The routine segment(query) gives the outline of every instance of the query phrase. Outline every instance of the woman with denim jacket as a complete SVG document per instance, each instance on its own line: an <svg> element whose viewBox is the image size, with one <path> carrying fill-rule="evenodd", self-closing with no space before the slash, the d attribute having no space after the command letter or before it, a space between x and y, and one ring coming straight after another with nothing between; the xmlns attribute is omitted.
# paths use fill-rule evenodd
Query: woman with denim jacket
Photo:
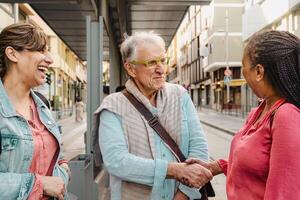
<svg viewBox="0 0 300 200"><path fill-rule="evenodd" d="M10 200L37 199L46 199L55 198L59 200L68 199L66 189L69 178L69 169L66 161L62 159L60 141L61 143L60 133L57 125L53 119L49 110L43 102L32 90L31 88L44 84L47 70L53 61L47 48L47 37L43 31L36 26L26 23L20 23L7 26L0 34L0 129L1 139L0 172L0 199Z"/></svg>

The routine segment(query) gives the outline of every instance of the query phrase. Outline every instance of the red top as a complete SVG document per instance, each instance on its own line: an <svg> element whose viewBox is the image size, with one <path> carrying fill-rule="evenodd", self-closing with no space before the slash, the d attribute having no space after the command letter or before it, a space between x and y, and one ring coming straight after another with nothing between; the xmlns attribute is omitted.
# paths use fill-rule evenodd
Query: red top
<svg viewBox="0 0 300 200"><path fill-rule="evenodd" d="M259 116L265 106L264 102L250 113L245 124L239 132L235 135L231 144L231 148L228 162L224 160L219 160L219 163L227 177L227 181L226 185L228 200L300 200L300 109L289 103L285 103L282 99L276 102L271 109L262 119L258 124L253 125ZM270 117L272 113L277 107L278 109L274 114L272 126L270 123Z"/></svg>
<svg viewBox="0 0 300 200"><path fill-rule="evenodd" d="M34 102L32 101L30 108L32 113L32 120L29 120L28 122L31 128L33 136L34 150L33 157L29 171L30 172L35 174L35 182L32 190L28 199L29 200L47 199L49 198L43 195L43 187L41 179L41 176L51 176L53 169L49 169L52 162L56 162L57 157L56 152L59 148L56 140L53 135L49 132L39 119L38 113Z"/></svg>

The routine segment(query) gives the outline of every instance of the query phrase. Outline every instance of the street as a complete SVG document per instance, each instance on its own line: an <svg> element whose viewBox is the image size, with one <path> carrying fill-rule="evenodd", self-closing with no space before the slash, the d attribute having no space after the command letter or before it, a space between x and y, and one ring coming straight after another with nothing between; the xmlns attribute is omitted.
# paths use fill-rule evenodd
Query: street
<svg viewBox="0 0 300 200"><path fill-rule="evenodd" d="M230 148L230 144L232 137L232 136L221 131L206 125L203 125L203 128L206 134L209 147L209 150L210 158L213 159L227 158ZM214 177L213 181L212 179L212 184L216 193L216 197L214 198L209 198L212 200L227 200L226 195L226 177L222 174Z"/></svg>
<svg viewBox="0 0 300 200"><path fill-rule="evenodd" d="M68 160L72 159L73 158L79 154L81 154L85 152L84 136L84 132L86 131L86 115L84 115L84 120L81 122L76 122L75 120L75 116L61 120L58 122L62 127L62 133L63 151L64 157Z"/></svg>

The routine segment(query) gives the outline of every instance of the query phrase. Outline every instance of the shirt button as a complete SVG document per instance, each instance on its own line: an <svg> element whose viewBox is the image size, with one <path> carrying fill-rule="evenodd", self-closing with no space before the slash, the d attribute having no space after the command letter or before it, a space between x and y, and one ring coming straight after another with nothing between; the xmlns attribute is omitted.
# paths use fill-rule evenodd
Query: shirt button
<svg viewBox="0 0 300 200"><path fill-rule="evenodd" d="M164 152L162 156L165 157L165 156Z"/></svg>
<svg viewBox="0 0 300 200"><path fill-rule="evenodd" d="M165 199L165 195L163 195L162 198Z"/></svg>
<svg viewBox="0 0 300 200"><path fill-rule="evenodd" d="M47 124L51 125L53 123L51 121L47 121Z"/></svg>

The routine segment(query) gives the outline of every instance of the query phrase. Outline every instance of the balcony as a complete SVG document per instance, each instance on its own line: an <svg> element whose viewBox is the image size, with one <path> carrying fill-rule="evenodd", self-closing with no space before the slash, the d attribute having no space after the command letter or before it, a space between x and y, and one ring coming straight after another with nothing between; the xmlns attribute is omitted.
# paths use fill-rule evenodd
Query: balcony
<svg viewBox="0 0 300 200"><path fill-rule="evenodd" d="M243 41L247 40L252 34L262 29L271 24L275 21L300 4L298 0L265 0L265 1L261 3L261 5L256 4L247 9L243 15L243 28L242 26L243 33L242 37Z"/></svg>

